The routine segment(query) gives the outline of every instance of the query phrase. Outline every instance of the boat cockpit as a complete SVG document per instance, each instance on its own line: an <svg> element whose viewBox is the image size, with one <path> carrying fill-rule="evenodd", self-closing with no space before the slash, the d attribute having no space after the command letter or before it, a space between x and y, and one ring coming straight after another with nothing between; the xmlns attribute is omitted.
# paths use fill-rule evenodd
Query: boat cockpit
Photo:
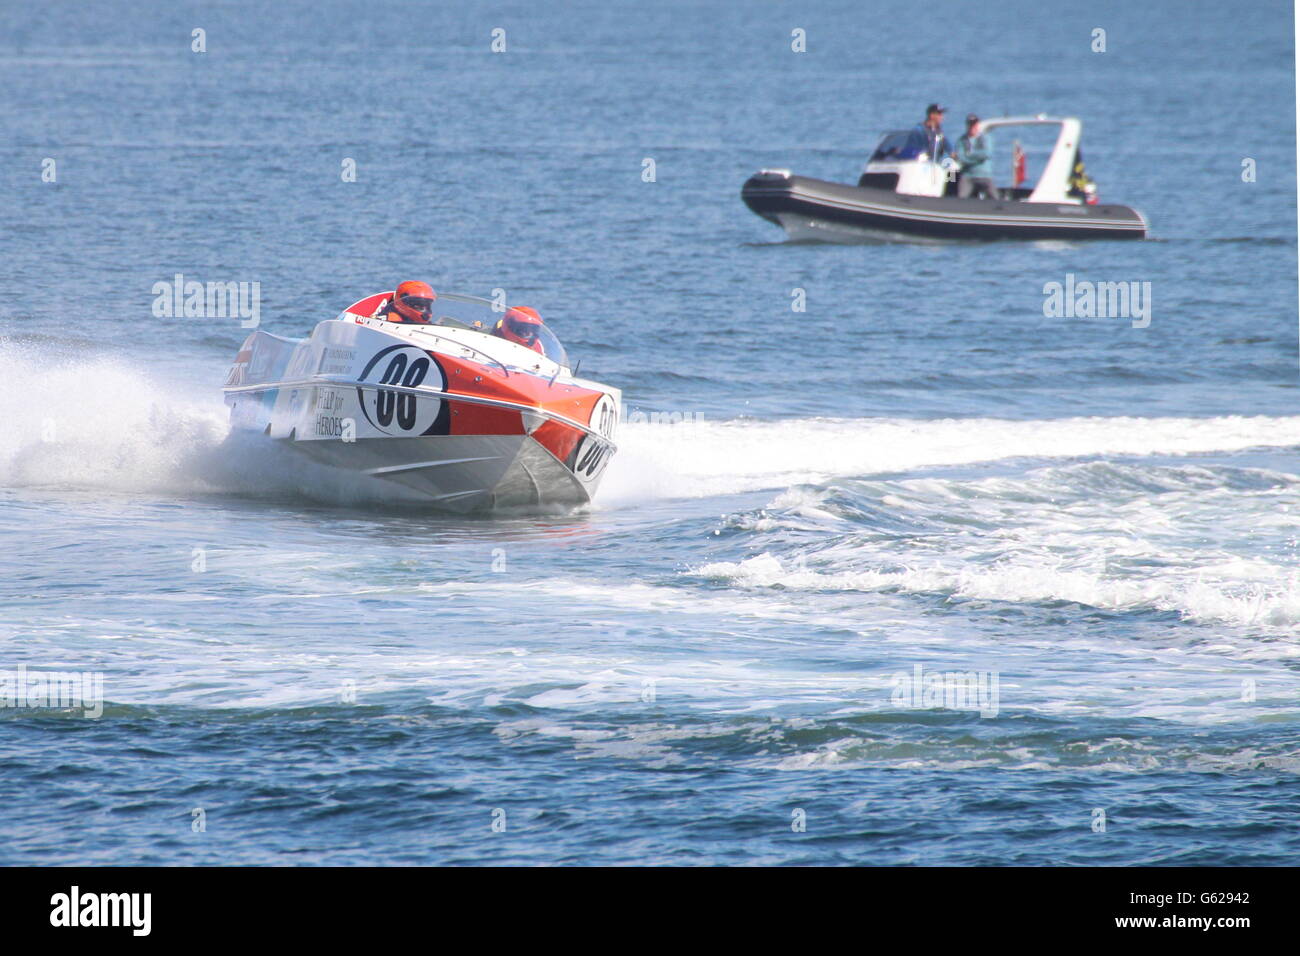
<svg viewBox="0 0 1300 956"><path fill-rule="evenodd" d="M997 149L997 132L1016 127L1057 127L1057 136L1047 152L1037 183L1027 186L1027 158L1018 140L997 156L1009 173L1010 184L997 186L998 198L1003 200L1068 204L1095 202L1095 190L1086 189L1079 146L1082 125L1078 118L1039 116L999 117L982 121L981 126L993 149ZM958 195L958 169L951 157L932 157L928 137L919 129L889 131L880 140L867 162L857 186L881 189L905 195L940 197Z"/></svg>
<svg viewBox="0 0 1300 956"><path fill-rule="evenodd" d="M518 324L500 304L481 297L450 293L439 293L433 305L434 319L427 325L409 326L416 331L437 327L475 333L515 343L538 353L561 367L570 368L566 351L558 338L544 322ZM339 317L355 316L374 318L392 296L392 292L374 294L349 306ZM462 336L457 339L463 345L467 340Z"/></svg>

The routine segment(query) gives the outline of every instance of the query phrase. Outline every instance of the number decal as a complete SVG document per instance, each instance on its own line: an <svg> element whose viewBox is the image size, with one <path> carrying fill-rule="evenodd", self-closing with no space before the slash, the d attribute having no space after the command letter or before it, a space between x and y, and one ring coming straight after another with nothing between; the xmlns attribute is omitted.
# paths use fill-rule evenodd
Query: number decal
<svg viewBox="0 0 1300 956"><path fill-rule="evenodd" d="M377 366L384 368L376 383L379 387L370 392L358 388L358 395L363 411L377 429L389 435L421 435L434 425L443 406L442 400L435 395L426 396L394 391L381 386L399 386L405 389L417 388L424 384L430 372L434 372L434 386L439 391L445 390L445 381L440 368L434 365L426 353L416 347L402 345L383 350L371 359L361 376L363 382ZM387 357L386 365L379 365Z"/></svg>
<svg viewBox="0 0 1300 956"><path fill-rule="evenodd" d="M397 398L396 393L380 389L376 394L376 415L378 423L381 427L387 427L392 424L395 402ZM400 352L394 356L380 380L380 384L399 384L407 363L406 355Z"/></svg>
<svg viewBox="0 0 1300 956"><path fill-rule="evenodd" d="M577 447L569 462L575 476L585 483L591 483L597 479L610 459L613 449L612 440L617 429L619 414L619 407L610 396L604 395L599 399L590 416L589 425L595 434L587 434Z"/></svg>
<svg viewBox="0 0 1300 956"><path fill-rule="evenodd" d="M397 414L399 427L406 432L415 428L416 420L417 400L415 396L405 394L398 396L398 409ZM429 365L429 358L421 357L411 364L407 370L402 383L407 388L417 387L422 383L428 371Z"/></svg>
<svg viewBox="0 0 1300 956"><path fill-rule="evenodd" d="M575 467L575 471L583 472L590 478L594 477L608 453L610 446L594 441L584 442L584 450Z"/></svg>
<svg viewBox="0 0 1300 956"><path fill-rule="evenodd" d="M376 395L376 415L379 426L386 427L392 424L395 411L399 429L405 431L413 430L416 423L417 397L412 395L392 392L380 389ZM428 372L430 363L428 357L420 357L408 365L406 354L400 353L393 357L381 379L380 384L402 385L407 388L414 388L422 384Z"/></svg>
<svg viewBox="0 0 1300 956"><path fill-rule="evenodd" d="M591 424L601 435L607 438L612 438L618 419L618 408L610 401L602 400L593 414Z"/></svg>

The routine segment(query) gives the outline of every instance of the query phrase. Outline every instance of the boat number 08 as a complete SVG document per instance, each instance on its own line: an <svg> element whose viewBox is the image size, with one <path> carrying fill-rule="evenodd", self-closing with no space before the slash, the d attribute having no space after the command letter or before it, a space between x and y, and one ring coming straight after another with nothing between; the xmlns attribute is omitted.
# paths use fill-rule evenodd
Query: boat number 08
<svg viewBox="0 0 1300 956"><path fill-rule="evenodd" d="M415 396L397 393L381 389L376 392L376 422L382 427L390 427L396 414L398 428L407 432L416 426L417 400ZM408 364L407 356L400 352L393 357L379 382L380 385L400 385L407 388L415 388L422 384L429 370L430 360L423 356Z"/></svg>
<svg viewBox="0 0 1300 956"><path fill-rule="evenodd" d="M607 461L613 445L589 435L583 441L576 459L575 472L581 472L590 479L596 476ZM618 418L618 408L612 399L607 395L600 399L590 418L590 426L604 439L611 440L616 429Z"/></svg>
<svg viewBox="0 0 1300 956"><path fill-rule="evenodd" d="M612 400L605 396L600 401L592 416L591 424L604 438L612 438L617 424L618 410Z"/></svg>

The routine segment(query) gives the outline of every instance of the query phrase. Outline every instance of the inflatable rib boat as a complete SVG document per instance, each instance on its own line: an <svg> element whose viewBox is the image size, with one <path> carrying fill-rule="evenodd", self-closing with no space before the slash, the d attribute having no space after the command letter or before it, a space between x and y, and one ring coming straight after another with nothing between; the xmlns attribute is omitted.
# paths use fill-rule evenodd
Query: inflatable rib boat
<svg viewBox="0 0 1300 956"><path fill-rule="evenodd" d="M1143 214L1127 206L1096 203L1095 192L1079 188L1081 122L1077 119L1037 116L993 118L982 123L985 133L1016 126L1058 126L1059 132L1036 185L999 187L994 198L958 198L958 180L949 167L928 154L926 137L916 129L887 133L870 158L856 186L795 175L788 170L760 170L743 185L742 199L753 212L783 228L792 240L843 241L863 237L957 239L1141 239L1149 228Z"/></svg>

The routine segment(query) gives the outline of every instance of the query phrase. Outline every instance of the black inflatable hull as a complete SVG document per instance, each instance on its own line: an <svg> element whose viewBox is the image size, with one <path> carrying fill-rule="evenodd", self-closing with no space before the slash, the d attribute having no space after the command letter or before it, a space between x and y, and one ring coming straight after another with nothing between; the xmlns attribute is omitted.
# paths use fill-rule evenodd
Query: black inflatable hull
<svg viewBox="0 0 1300 956"><path fill-rule="evenodd" d="M1146 236L1147 224L1142 214L1129 207L1114 205L1080 205L948 197L907 196L881 189L845 185L799 176L765 171L750 178L742 189L742 200L756 214L782 227L792 238L834 241L856 235L881 234L946 239L1140 239Z"/></svg>

